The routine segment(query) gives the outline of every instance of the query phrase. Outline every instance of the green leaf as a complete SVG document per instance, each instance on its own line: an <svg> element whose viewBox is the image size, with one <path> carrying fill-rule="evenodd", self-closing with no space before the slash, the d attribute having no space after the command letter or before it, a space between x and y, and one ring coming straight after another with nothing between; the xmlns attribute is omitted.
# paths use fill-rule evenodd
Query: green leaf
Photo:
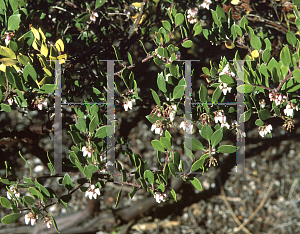
<svg viewBox="0 0 300 234"><path fill-rule="evenodd" d="M280 58L283 64L284 65L288 67L289 67L289 66L291 62L291 55L288 47L286 46L281 50L280 57Z"/></svg>
<svg viewBox="0 0 300 234"><path fill-rule="evenodd" d="M152 139L151 144L156 150L163 152L165 152L165 150L163 146L160 141L156 140L153 140Z"/></svg>
<svg viewBox="0 0 300 234"><path fill-rule="evenodd" d="M161 104L158 94L152 89L150 89L152 93L152 95L155 101L158 106L161 106Z"/></svg>
<svg viewBox="0 0 300 234"><path fill-rule="evenodd" d="M105 0L96 0L95 9L99 8L105 4Z"/></svg>
<svg viewBox="0 0 300 234"><path fill-rule="evenodd" d="M107 126L103 126L101 127L97 130L97 131L95 135L95 137L100 138L105 138L107 134L106 135L107 131Z"/></svg>
<svg viewBox="0 0 300 234"><path fill-rule="evenodd" d="M262 109L264 110L259 110L258 113L258 115L261 120L265 120L271 118L272 116L270 113L270 111L266 109Z"/></svg>
<svg viewBox="0 0 300 234"><path fill-rule="evenodd" d="M31 64L27 64L24 69L23 72L23 74L25 81L29 81L31 79L34 81L36 81L37 77L37 74L35 70Z"/></svg>
<svg viewBox="0 0 300 234"><path fill-rule="evenodd" d="M194 171L192 172L199 170L197 169L202 169L205 161L205 157L202 158L202 156L200 159L193 163L192 168L191 166L191 171Z"/></svg>
<svg viewBox="0 0 300 234"><path fill-rule="evenodd" d="M132 199L135 194L138 190L137 187L133 187L131 192L129 194L130 198Z"/></svg>
<svg viewBox="0 0 300 234"><path fill-rule="evenodd" d="M187 140L192 141L191 147L187 147L190 149L194 151L200 150L204 150L204 148L201 142L198 140L194 138L187 138Z"/></svg>
<svg viewBox="0 0 300 234"><path fill-rule="evenodd" d="M5 224L8 224L16 222L19 218L20 216L20 214L11 214L7 215L1 219L1 222Z"/></svg>
<svg viewBox="0 0 300 234"><path fill-rule="evenodd" d="M254 35L251 35L250 43L253 48L257 50L260 50L262 46L262 43L259 37L253 34Z"/></svg>
<svg viewBox="0 0 300 234"><path fill-rule="evenodd" d="M13 12L17 10L19 5L19 4L18 0L9 0L9 3Z"/></svg>
<svg viewBox="0 0 300 234"><path fill-rule="evenodd" d="M252 113L251 110L249 110L247 111L242 114L241 115L239 119L239 123L246 122L250 119Z"/></svg>
<svg viewBox="0 0 300 234"><path fill-rule="evenodd" d="M163 147L169 150L171 149L171 144L170 140L166 137L160 137L160 141Z"/></svg>
<svg viewBox="0 0 300 234"><path fill-rule="evenodd" d="M199 93L199 98L201 102L207 102L207 98L208 94L207 88L201 83L201 85Z"/></svg>
<svg viewBox="0 0 300 234"><path fill-rule="evenodd" d="M178 27L180 25L184 22L184 18L183 14L179 13L177 15L176 13L175 19L175 23Z"/></svg>
<svg viewBox="0 0 300 234"><path fill-rule="evenodd" d="M211 141L213 149L222 139L223 137L223 128L218 129L216 132L214 132L211 138L212 139Z"/></svg>
<svg viewBox="0 0 300 234"><path fill-rule="evenodd" d="M171 189L170 191L175 201L177 202L176 194L174 190L175 189Z"/></svg>
<svg viewBox="0 0 300 234"><path fill-rule="evenodd" d="M3 207L7 208L11 208L11 204L9 200L8 199L4 197L0 197L0 202Z"/></svg>
<svg viewBox="0 0 300 234"><path fill-rule="evenodd" d="M216 102L217 103L220 97L222 92L221 91L219 87L217 87L213 93L212 100L212 102Z"/></svg>
<svg viewBox="0 0 300 234"><path fill-rule="evenodd" d="M178 77L178 73L175 65L171 64L169 67L170 72L172 76L177 77Z"/></svg>
<svg viewBox="0 0 300 234"><path fill-rule="evenodd" d="M264 124L264 123L261 119L257 119L255 122L255 125L258 126L263 126Z"/></svg>
<svg viewBox="0 0 300 234"><path fill-rule="evenodd" d="M14 31L14 30L18 29L19 26L21 21L20 16L21 18L21 14L13 14L15 15L11 15L8 20L8 30Z"/></svg>
<svg viewBox="0 0 300 234"><path fill-rule="evenodd" d="M99 120L97 115L95 115L92 119L89 125L89 132L92 133L93 133L93 132L97 127L99 123Z"/></svg>
<svg viewBox="0 0 300 234"><path fill-rule="evenodd" d="M57 224L53 216L50 214L51 218L53 222L53 224L58 234L59 233L60 233L58 230Z"/></svg>
<svg viewBox="0 0 300 234"><path fill-rule="evenodd" d="M202 191L202 187L200 181L195 177L194 177L189 180L197 190Z"/></svg>
<svg viewBox="0 0 300 234"><path fill-rule="evenodd" d="M237 91L241 93L250 93L254 91L255 90L255 86L248 84L243 84L245 85L240 85L237 87Z"/></svg>
<svg viewBox="0 0 300 234"><path fill-rule="evenodd" d="M220 78L222 82L228 84L232 84L236 82L234 80L231 76L224 74L220 76Z"/></svg>
<svg viewBox="0 0 300 234"><path fill-rule="evenodd" d="M77 125L76 123L75 125L77 129L84 133L86 132L86 122L84 118L79 118L78 121Z"/></svg>
<svg viewBox="0 0 300 234"><path fill-rule="evenodd" d="M121 60L121 56L119 50L113 45L112 44L113 49L114 49L117 60Z"/></svg>
<svg viewBox="0 0 300 234"><path fill-rule="evenodd" d="M10 105L3 103L1 103L1 110L7 112L11 112L11 108Z"/></svg>
<svg viewBox="0 0 300 234"><path fill-rule="evenodd" d="M23 197L26 203L30 205L34 205L35 204L35 200L30 196L25 196Z"/></svg>
<svg viewBox="0 0 300 234"><path fill-rule="evenodd" d="M144 178L147 179L150 184L153 184L154 180L154 176L153 172L149 171L151 170L146 170L144 173Z"/></svg>
<svg viewBox="0 0 300 234"><path fill-rule="evenodd" d="M66 173L64 177L62 182L65 187L70 191L72 188L73 190L74 185L69 175Z"/></svg>
<svg viewBox="0 0 300 234"><path fill-rule="evenodd" d="M286 35L287 40L289 44L294 45L296 45L297 41L296 36L290 31L288 31L288 33Z"/></svg>
<svg viewBox="0 0 300 234"><path fill-rule="evenodd" d="M173 91L173 100L176 99L177 99L181 98L184 94L185 89L184 85L179 85L175 87Z"/></svg>
<svg viewBox="0 0 300 234"><path fill-rule="evenodd" d="M165 64L164 61L159 58L155 57L157 58L154 58L154 61L156 65L161 66L159 65L164 65Z"/></svg>
<svg viewBox="0 0 300 234"><path fill-rule="evenodd" d="M212 18L213 18L215 24L219 26L221 25L221 23L219 19L218 18L217 13L213 10L211 9Z"/></svg>
<svg viewBox="0 0 300 234"><path fill-rule="evenodd" d="M128 59L131 65L133 65L132 57L130 53L128 52L127 51L128 55Z"/></svg>
<svg viewBox="0 0 300 234"><path fill-rule="evenodd" d="M170 32L171 30L171 24L167 21L163 21L162 23L164 28L168 31Z"/></svg>
<svg viewBox="0 0 300 234"><path fill-rule="evenodd" d="M80 144L78 143L85 141L81 136L78 131L72 130L74 131L68 131L72 138L74 143L76 144Z"/></svg>
<svg viewBox="0 0 300 234"><path fill-rule="evenodd" d="M189 48L193 46L193 42L190 40L186 40L188 41L183 42L182 46L186 48Z"/></svg>
<svg viewBox="0 0 300 234"><path fill-rule="evenodd" d="M213 133L213 131L211 127L207 124L205 124L202 128L200 132L200 135L208 141L210 141L211 137Z"/></svg>
<svg viewBox="0 0 300 234"><path fill-rule="evenodd" d="M293 76L296 82L300 83L300 70L298 69L297 69L293 71Z"/></svg>
<svg viewBox="0 0 300 234"><path fill-rule="evenodd" d="M179 174L178 175L179 170L178 169L178 165L174 163L169 163L168 166L171 173L174 177L178 176Z"/></svg>
<svg viewBox="0 0 300 234"><path fill-rule="evenodd" d="M217 150L218 153L233 153L237 151L237 147L236 146L228 145L221 145L223 146L219 146Z"/></svg>
<svg viewBox="0 0 300 234"><path fill-rule="evenodd" d="M194 36L195 36L201 33L202 32L202 28L200 20L199 22L195 24L193 28L194 32Z"/></svg>
<svg viewBox="0 0 300 234"><path fill-rule="evenodd" d="M26 66L28 64L26 63L31 63L31 62L30 58L24 55L18 55L17 58L18 61L22 64Z"/></svg>
<svg viewBox="0 0 300 234"><path fill-rule="evenodd" d="M226 19L225 13L221 6L219 5L217 5L216 12L218 17L221 18Z"/></svg>
<svg viewBox="0 0 300 234"><path fill-rule="evenodd" d="M266 50L268 49L264 50L263 55L262 53L262 58L265 63L268 63L270 59L271 55L271 54L270 50Z"/></svg>

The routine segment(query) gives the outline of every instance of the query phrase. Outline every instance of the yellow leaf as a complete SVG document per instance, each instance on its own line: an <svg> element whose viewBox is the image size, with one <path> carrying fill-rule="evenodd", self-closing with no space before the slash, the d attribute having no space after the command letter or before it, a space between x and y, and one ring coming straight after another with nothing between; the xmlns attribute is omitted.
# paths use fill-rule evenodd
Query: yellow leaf
<svg viewBox="0 0 300 234"><path fill-rule="evenodd" d="M57 59L60 60L60 64L66 63L65 62L65 61L67 58L67 54L65 54L58 56Z"/></svg>
<svg viewBox="0 0 300 234"><path fill-rule="evenodd" d="M40 40L40 35L38 31L38 30L33 27L31 27L31 30L34 35L35 39Z"/></svg>
<svg viewBox="0 0 300 234"><path fill-rule="evenodd" d="M3 72L7 71L6 70L6 66L3 64L0 65L0 70Z"/></svg>
<svg viewBox="0 0 300 234"><path fill-rule="evenodd" d="M16 59L16 55L15 54L11 49L6 47L0 46L0 55L1 55L8 58L15 59Z"/></svg>
<svg viewBox="0 0 300 234"><path fill-rule="evenodd" d="M225 43L225 47L229 49L232 49L236 46L234 44L231 40L227 40Z"/></svg>
<svg viewBox="0 0 300 234"><path fill-rule="evenodd" d="M238 5L240 1L238 0L232 0L231 3L231 4L236 5Z"/></svg>
<svg viewBox="0 0 300 234"><path fill-rule="evenodd" d="M296 35L300 35L299 33L299 29L296 33Z"/></svg>
<svg viewBox="0 0 300 234"><path fill-rule="evenodd" d="M135 2L130 5L134 6L136 8L141 8L142 4L141 2Z"/></svg>
<svg viewBox="0 0 300 234"><path fill-rule="evenodd" d="M39 50L35 39L32 44L32 46L35 50Z"/></svg>
<svg viewBox="0 0 300 234"><path fill-rule="evenodd" d="M146 14L143 14L140 20L139 24L141 24L146 17ZM136 20L139 14L140 13L136 13L132 18L134 19L134 25L136 22Z"/></svg>
<svg viewBox="0 0 300 234"><path fill-rule="evenodd" d="M39 32L42 38L42 41L45 42L46 42L46 38L44 34L41 29L42 28L39 28Z"/></svg>
<svg viewBox="0 0 300 234"><path fill-rule="evenodd" d="M50 70L45 67L43 69L45 73L49 76L52 76L52 74Z"/></svg>
<svg viewBox="0 0 300 234"><path fill-rule="evenodd" d="M41 54L45 56L46 58L48 55L48 49L44 42L43 42L41 46Z"/></svg>
<svg viewBox="0 0 300 234"><path fill-rule="evenodd" d="M47 76L45 77L38 83L39 85L40 86L44 84L53 84L54 82L54 77L52 76Z"/></svg>
<svg viewBox="0 0 300 234"><path fill-rule="evenodd" d="M5 66L12 66L16 64L17 62L15 60L8 58L2 58L1 60L0 58L0 62Z"/></svg>
<svg viewBox="0 0 300 234"><path fill-rule="evenodd" d="M57 51L62 52L64 51L64 44L62 40L60 39L58 39L55 44L55 46L57 50Z"/></svg>
<svg viewBox="0 0 300 234"><path fill-rule="evenodd" d="M50 48L50 57L57 57L58 55L57 51L55 47L51 45Z"/></svg>
<svg viewBox="0 0 300 234"><path fill-rule="evenodd" d="M256 50L255 50L251 52L251 57L255 58L259 57L259 52Z"/></svg>

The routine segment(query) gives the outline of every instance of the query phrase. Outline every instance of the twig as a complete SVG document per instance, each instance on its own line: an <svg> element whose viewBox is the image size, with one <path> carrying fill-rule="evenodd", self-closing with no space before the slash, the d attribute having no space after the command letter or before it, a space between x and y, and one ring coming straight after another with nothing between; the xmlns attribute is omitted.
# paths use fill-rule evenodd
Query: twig
<svg viewBox="0 0 300 234"><path fill-rule="evenodd" d="M223 186L220 187L222 196L221 197L224 201L232 216L235 221L238 225L242 225L242 224L236 216L231 207L227 199ZM242 226L243 231L244 231L248 234L252 233L247 229L248 228L243 227Z"/></svg>
<svg viewBox="0 0 300 234"><path fill-rule="evenodd" d="M269 194L273 186L274 182L272 181L264 197L257 208L256 209L247 219L242 225L241 225L233 232L231 234L239 232L244 226L248 224L251 220L259 211L263 206L268 197Z"/></svg>
<svg viewBox="0 0 300 234"><path fill-rule="evenodd" d="M292 197L292 195L295 190L296 187L298 183L298 179L294 179L293 183L292 183L288 197L289 201Z"/></svg>
<svg viewBox="0 0 300 234"><path fill-rule="evenodd" d="M67 12L72 15L74 15L74 13L70 12L63 8L56 6L52 6L51 8L57 9L62 11Z"/></svg>

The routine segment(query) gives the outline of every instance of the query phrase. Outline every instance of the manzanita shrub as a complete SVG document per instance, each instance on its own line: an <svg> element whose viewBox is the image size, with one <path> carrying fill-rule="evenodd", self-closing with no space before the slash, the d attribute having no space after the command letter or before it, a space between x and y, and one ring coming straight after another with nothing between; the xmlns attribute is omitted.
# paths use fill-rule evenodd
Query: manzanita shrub
<svg viewBox="0 0 300 234"><path fill-rule="evenodd" d="M218 145L224 136L233 128L240 138L246 137L246 133L237 131L238 123L255 120L259 133L263 137L272 131L272 125L268 124L269 119L277 117L284 119L283 128L292 131L294 111L298 111L300 82L300 40L289 30L286 35L287 43L282 48L279 61L271 57L272 47L269 39L258 36L252 28L248 26L248 21L244 15L238 23L233 17L230 10L225 12L220 5L213 4L209 1L181 4L171 0L159 1L155 0L132 3L130 7L118 0L119 9L102 0L93 1L79 6L83 9L79 14L66 11L72 18L73 25L78 31L67 32L70 27L61 22L64 28L63 36L54 42L47 40L52 35L41 27L27 23L34 18L43 19L46 13L40 11L28 11L29 7L26 1L10 0L0 0L0 23L3 29L1 33L0 60L0 91L1 111L10 112L12 104L25 111L54 109L55 61L59 60L63 65L68 58L65 48L66 43L71 45L77 38L89 46L92 41L99 43L102 37L115 37L114 30L120 32L119 28L108 24L110 15L117 14L124 16L124 24L133 23L128 27L123 27L123 35L129 38L138 33L149 39L147 24L151 22L153 14L159 12L160 16L159 26L154 35L155 50L151 52L146 50L141 40L146 56L141 63L152 61L157 65L164 66L164 71L157 74L157 90L150 90L156 106L146 117L152 124L151 131L160 136L158 140L152 140L151 144L157 151L157 158L161 166L160 170L152 171L139 154L134 154L121 137L116 139L116 144L122 145L118 152L129 157L131 162L136 169L134 173L137 183L128 183L129 172L116 160L115 167L123 178L121 184L133 187L130 197L132 198L139 189L144 189L151 193L158 203L171 198L176 199L176 193L170 186L168 178L180 176L179 172L183 173L182 180L191 182L197 190L203 190L200 181L191 172L204 172L212 165L218 164L214 154L219 153L234 153L237 149L235 145ZM62 177L61 182L69 193L59 197L53 189L45 187L29 174L15 180L9 180L7 176L9 165L6 165L7 171L6 175L1 175L1 182L7 186L7 195L0 198L1 205L13 212L1 219L2 223L9 224L24 216L26 224L34 225L40 221L46 223L48 228L54 227L59 232L54 217L46 209L55 204L61 204L66 207L74 192L81 191L91 200L101 196L100 190L113 175L104 178L96 175L108 171L105 157L107 148L106 138L108 129L106 112L97 105L86 105L79 108L74 107L76 114L76 124L70 126L70 131L74 144L69 151L70 167L77 168L81 176L79 180L72 179L72 173L67 173L63 176L56 174L52 159L49 158L48 166L51 173L50 178ZM182 59L180 49L193 47L194 39L201 34L212 43L222 42L242 45L250 50L246 56L242 76L239 72L237 60L241 60L238 51L232 63L223 57L219 64L211 62L209 67L202 68L208 82L207 86L202 84L197 96L192 97L194 114L191 122L183 119L186 82L184 64L176 61ZM133 107L142 101L138 91L138 83L131 69L139 64L134 64L132 55L125 51L128 58L120 57L119 47L113 46L117 60L128 60L130 65L115 73L122 78L124 86L115 81L115 91L121 99L125 111L133 111ZM95 75L101 89L85 87L77 80L67 80L63 72L62 85L71 85L78 94L74 100L71 90L64 97L68 101L106 102L106 86L105 79L107 72L97 63L100 76ZM183 150L193 163L188 171L179 152L172 149L172 134L175 116L183 117L180 128L192 135L192 145L182 145ZM219 105L208 105L207 103L224 103L227 98L236 94L235 90L245 94L245 113L236 121L236 110ZM199 10L210 9L213 22L211 28L203 28L199 19ZM300 30L300 22L298 9L299 1L291 5L296 26ZM98 35L93 25L106 22ZM244 84L237 86L238 75L244 78ZM199 159L194 157L195 150L204 152ZM208 95L208 87L214 88L212 96ZM207 147L197 140L201 136ZM27 189L26 195L20 192L20 188ZM116 204L120 202L121 189ZM70 7L76 8L73 3L69 2ZM59 11L65 8L55 6ZM98 61L108 59L97 57ZM161 157L166 157L162 164ZM20 156L31 167L19 152Z"/></svg>

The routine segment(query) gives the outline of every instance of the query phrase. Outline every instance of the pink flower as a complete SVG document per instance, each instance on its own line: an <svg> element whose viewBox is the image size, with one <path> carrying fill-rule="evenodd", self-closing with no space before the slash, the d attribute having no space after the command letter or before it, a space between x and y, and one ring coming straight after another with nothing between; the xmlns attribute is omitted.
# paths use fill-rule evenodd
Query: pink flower
<svg viewBox="0 0 300 234"><path fill-rule="evenodd" d="M166 197L167 197L166 193L155 192L154 198L155 198L157 203L160 203L162 200L163 202L166 201Z"/></svg>

